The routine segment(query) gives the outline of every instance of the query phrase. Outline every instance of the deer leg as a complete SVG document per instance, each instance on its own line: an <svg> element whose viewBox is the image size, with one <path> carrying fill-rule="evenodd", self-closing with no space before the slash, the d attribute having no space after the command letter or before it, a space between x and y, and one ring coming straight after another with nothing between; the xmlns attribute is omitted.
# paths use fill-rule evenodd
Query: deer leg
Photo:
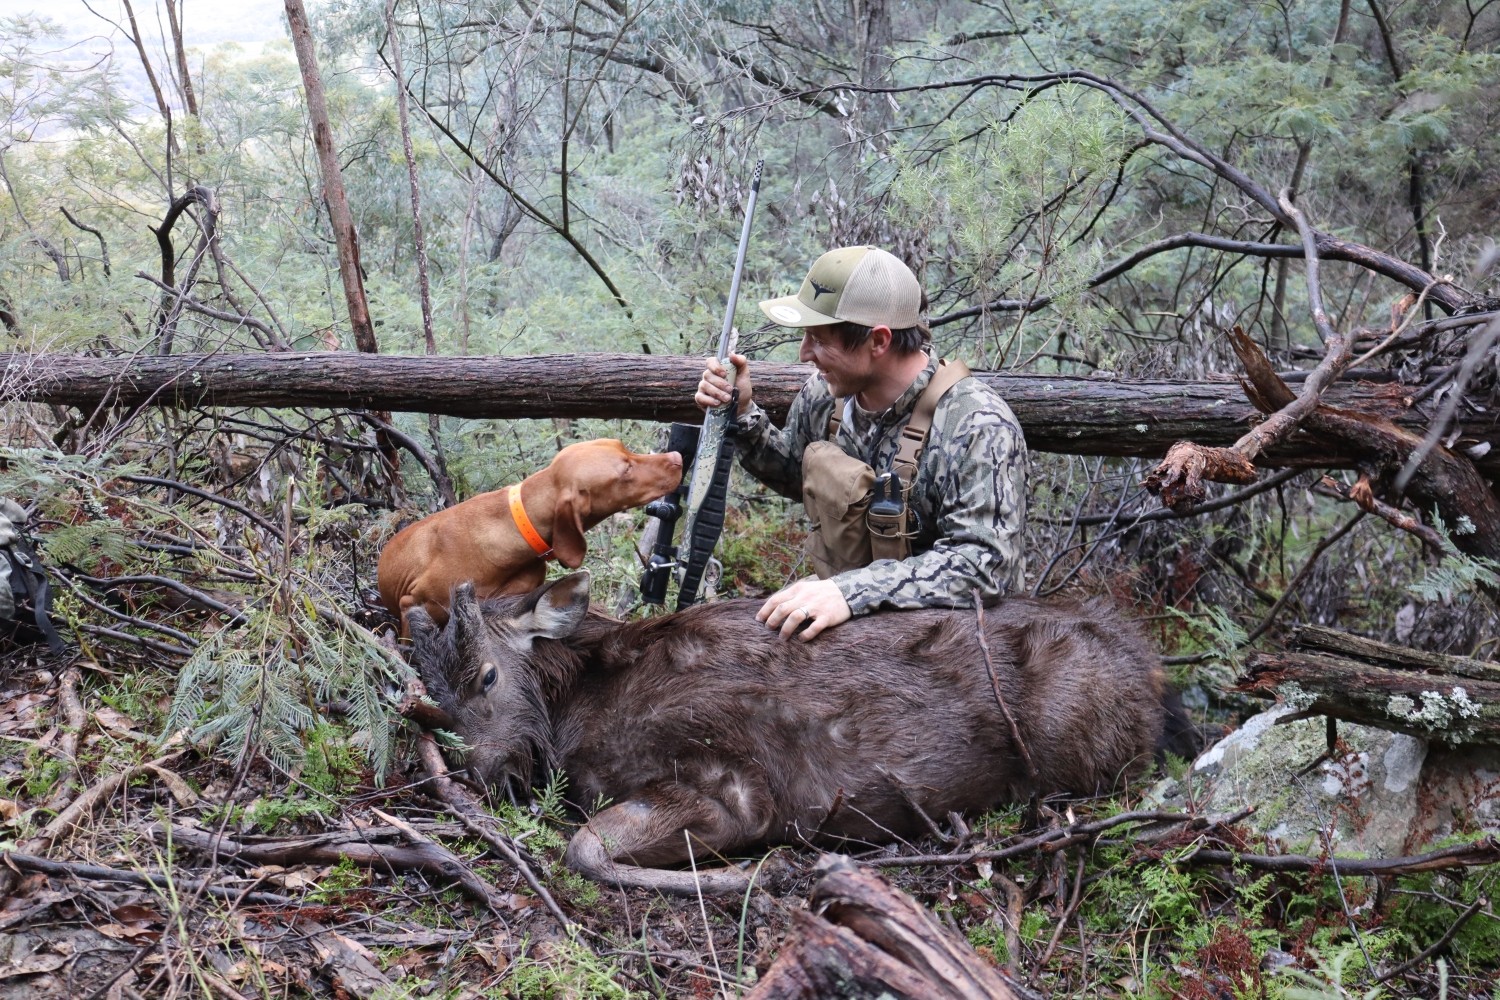
<svg viewBox="0 0 1500 1000"><path fill-rule="evenodd" d="M656 787L596 813L571 839L564 860L569 867L591 879L622 887L639 887L677 895L743 893L752 882L748 874L734 868L698 868L694 871L662 870L647 866L685 863L711 857L718 851L732 849L756 840L763 832L763 824L752 826L720 801L682 786Z"/></svg>

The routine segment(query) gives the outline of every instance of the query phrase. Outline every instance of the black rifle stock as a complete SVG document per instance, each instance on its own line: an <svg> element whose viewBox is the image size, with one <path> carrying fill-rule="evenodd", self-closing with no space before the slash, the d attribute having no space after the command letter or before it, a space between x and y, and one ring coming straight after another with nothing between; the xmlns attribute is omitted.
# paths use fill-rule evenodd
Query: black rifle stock
<svg viewBox="0 0 1500 1000"><path fill-rule="evenodd" d="M676 525L683 512L688 493L688 480L685 476L676 491L646 506L645 510L648 515L658 519L657 531L651 553L639 583L642 602L659 605L664 604L671 571L678 565L677 557L678 549L673 540ZM691 468L695 461L701 428L696 424L674 423L670 425L666 450L678 452L683 458L684 468Z"/></svg>

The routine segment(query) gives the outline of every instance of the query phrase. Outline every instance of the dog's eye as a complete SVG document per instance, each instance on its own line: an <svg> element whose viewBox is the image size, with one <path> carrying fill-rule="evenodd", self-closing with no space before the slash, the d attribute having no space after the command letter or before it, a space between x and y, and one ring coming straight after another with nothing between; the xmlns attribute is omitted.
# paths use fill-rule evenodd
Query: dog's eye
<svg viewBox="0 0 1500 1000"><path fill-rule="evenodd" d="M497 668L493 665L489 665L485 671L482 680L483 689L487 690L493 686L497 679L498 675Z"/></svg>

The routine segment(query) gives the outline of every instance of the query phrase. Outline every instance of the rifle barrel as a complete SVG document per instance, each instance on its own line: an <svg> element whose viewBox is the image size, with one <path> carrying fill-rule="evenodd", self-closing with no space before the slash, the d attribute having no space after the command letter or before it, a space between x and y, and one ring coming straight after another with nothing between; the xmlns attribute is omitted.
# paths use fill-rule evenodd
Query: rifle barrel
<svg viewBox="0 0 1500 1000"><path fill-rule="evenodd" d="M752 221L763 169L763 160L758 160L754 170L749 194L746 204L743 223L717 352L717 359L722 363L727 359L735 311L752 229Z"/></svg>

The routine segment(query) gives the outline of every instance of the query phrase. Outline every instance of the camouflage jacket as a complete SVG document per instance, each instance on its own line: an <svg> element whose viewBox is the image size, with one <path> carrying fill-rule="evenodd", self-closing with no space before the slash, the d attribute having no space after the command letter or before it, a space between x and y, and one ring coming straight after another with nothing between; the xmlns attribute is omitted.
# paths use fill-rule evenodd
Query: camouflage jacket
<svg viewBox="0 0 1500 1000"><path fill-rule="evenodd" d="M969 378L959 382L939 401L909 499L917 522L911 557L904 560L883 559L832 577L855 616L882 608L971 607L974 587L987 599L1020 589L1024 575L1023 526L1025 521L1027 452L1021 428L1006 402L981 379ZM810 442L824 438L835 401L821 375L814 374L793 400L784 429L778 429L754 402L740 420L739 445L743 467L754 477L787 498L802 500L802 453ZM834 442L846 453L869 464L878 473L889 470L897 451L900 433L937 366L933 359L905 393L881 414L871 414L852 406L853 419L842 420Z"/></svg>

